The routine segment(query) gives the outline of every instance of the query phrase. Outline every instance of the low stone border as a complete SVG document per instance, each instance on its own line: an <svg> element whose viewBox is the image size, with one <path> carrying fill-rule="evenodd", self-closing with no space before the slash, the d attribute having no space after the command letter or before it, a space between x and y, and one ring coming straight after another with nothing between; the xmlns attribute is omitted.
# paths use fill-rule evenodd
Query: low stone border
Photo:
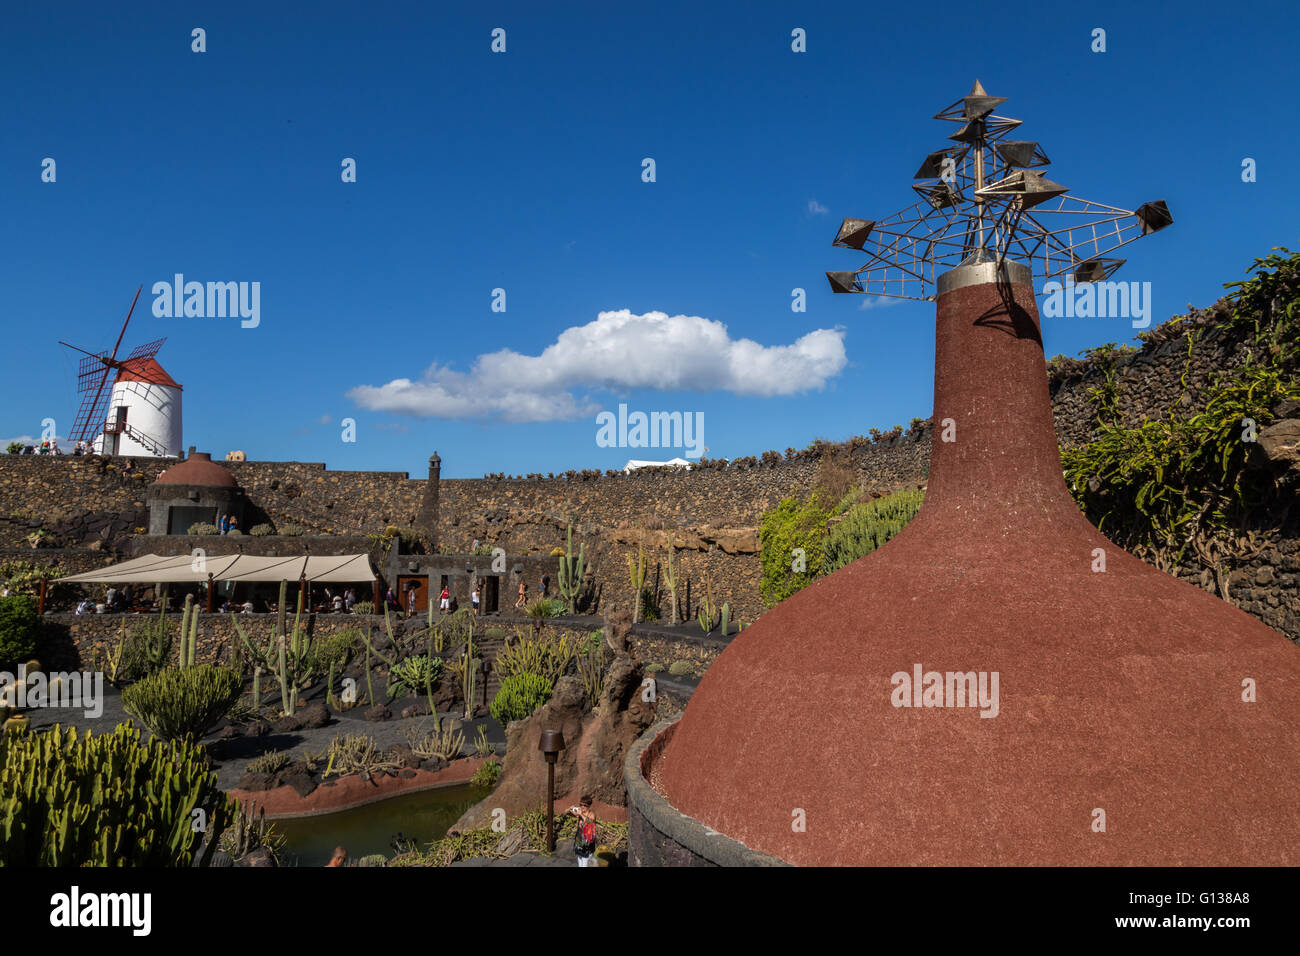
<svg viewBox="0 0 1300 956"><path fill-rule="evenodd" d="M440 771L414 770L414 777L381 777L371 782L353 774L340 777L331 785L320 785L303 799L291 786L286 785L267 791L250 792L233 788L227 794L255 812L263 807L267 820L310 817L345 811L408 793L468 783L480 765L486 762L483 758L471 757L456 761Z"/></svg>
<svg viewBox="0 0 1300 956"><path fill-rule="evenodd" d="M629 844L629 866L789 866L786 861L751 849L739 842L713 830L673 808L649 783L646 775L676 731L677 719L658 721L644 733L629 750L623 767L628 795Z"/></svg>

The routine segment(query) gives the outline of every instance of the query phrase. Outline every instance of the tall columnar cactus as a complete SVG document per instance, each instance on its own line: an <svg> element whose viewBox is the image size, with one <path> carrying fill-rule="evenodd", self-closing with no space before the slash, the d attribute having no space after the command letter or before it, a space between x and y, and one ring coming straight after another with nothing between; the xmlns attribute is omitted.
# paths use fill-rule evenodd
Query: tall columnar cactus
<svg viewBox="0 0 1300 956"><path fill-rule="evenodd" d="M669 590L671 607L670 612L672 626L678 622L678 611L677 588L679 581L679 573L674 561L675 545L675 535L670 533L667 547L666 568L664 572L664 580Z"/></svg>
<svg viewBox="0 0 1300 956"><path fill-rule="evenodd" d="M710 581L706 574L705 579L705 595L701 600L698 610L698 620L705 634L709 634L718 623L719 610L714 601Z"/></svg>
<svg viewBox="0 0 1300 956"><path fill-rule="evenodd" d="M566 553L559 560L559 594L566 603L570 615L577 613L577 601L580 594L585 568L585 543L580 543L578 555L574 557L572 547L573 529L571 522L568 527Z"/></svg>
<svg viewBox="0 0 1300 956"><path fill-rule="evenodd" d="M282 629L275 633L265 648L256 648L246 634L237 616L232 616L232 621L239 636L255 664L275 673L281 695L282 712L287 716L291 716L296 708L300 689L304 681L311 676L312 654L312 639L302 625L302 611L303 595L300 594L292 631L287 635ZM284 581L280 592L284 595Z"/></svg>
<svg viewBox="0 0 1300 956"><path fill-rule="evenodd" d="M462 659L462 690L465 701L465 719L472 719L477 682L477 668L478 662L473 653L473 632L472 627L469 632Z"/></svg>
<svg viewBox="0 0 1300 956"><path fill-rule="evenodd" d="M178 653L178 668L194 667L198 634L199 610L194 604L193 595L186 595L180 630L180 643Z"/></svg>
<svg viewBox="0 0 1300 956"><path fill-rule="evenodd" d="M730 610L729 603L724 603L721 609L721 621L720 626L721 634L724 638L727 635L730 621Z"/></svg>
<svg viewBox="0 0 1300 956"><path fill-rule="evenodd" d="M633 591L633 623L639 622L642 600L642 594L647 572L644 543L639 544L636 559L630 553L626 557L629 573L629 577Z"/></svg>
<svg viewBox="0 0 1300 956"><path fill-rule="evenodd" d="M50 733L7 738L4 742L5 759L0 774L0 864L8 866L99 867L159 867L208 865L218 837L230 819L231 807L208 767L201 745L191 742L141 741L139 730L128 723L108 734L79 736L75 729L54 728Z"/></svg>

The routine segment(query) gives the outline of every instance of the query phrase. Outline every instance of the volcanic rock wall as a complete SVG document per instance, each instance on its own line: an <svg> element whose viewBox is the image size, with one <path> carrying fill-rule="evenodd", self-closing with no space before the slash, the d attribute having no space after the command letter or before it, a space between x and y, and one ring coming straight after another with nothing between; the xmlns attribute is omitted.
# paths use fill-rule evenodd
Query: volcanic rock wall
<svg viewBox="0 0 1300 956"><path fill-rule="evenodd" d="M681 593L693 615L706 575L718 602L730 601L734 620L751 621L764 610L759 595L758 529L762 514L785 497L807 493L821 460L814 450L687 472L646 469L628 475L583 473L543 478L442 479L437 529L442 552L468 553L473 543L504 548L508 554L540 555L564 546L567 527L573 522L575 546L584 541L602 607L631 604L626 558L644 537L651 559L650 585L659 586L667 534L672 532L687 579ZM40 527L50 534L49 544L130 554L133 530L146 524L144 489L169 462L136 458L133 472L122 471L122 460L0 455L0 548L24 548L26 536ZM359 535L380 533L387 525L412 526L419 518L426 480L395 472L330 471L321 463L249 461L226 463L261 516L255 520L300 525L308 534ZM1116 356L1116 408L1125 426L1164 415L1170 407L1198 408L1214 374L1244 361L1244 342L1201 323L1190 359L1187 338L1164 333L1134 354ZM1242 607L1292 638L1300 640L1300 527L1290 520L1273 544L1228 578L1230 594ZM863 440L839 447L860 480L879 491L925 484L931 432L927 429L874 445ZM1077 362L1053 379L1053 413L1059 442L1068 447L1088 441L1097 431L1097 400L1089 394L1103 378L1091 363ZM1214 586L1198 568L1178 574L1206 587ZM268 547L272 539L244 539L245 546ZM29 555L44 561L43 549ZM1214 316L1210 309L1192 319Z"/></svg>

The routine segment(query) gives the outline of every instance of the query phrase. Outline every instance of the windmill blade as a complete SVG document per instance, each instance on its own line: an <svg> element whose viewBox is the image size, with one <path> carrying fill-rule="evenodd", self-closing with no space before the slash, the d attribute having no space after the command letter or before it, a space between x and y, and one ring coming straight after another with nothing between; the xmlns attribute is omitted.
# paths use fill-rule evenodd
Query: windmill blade
<svg viewBox="0 0 1300 956"><path fill-rule="evenodd" d="M106 363L107 353L101 352L82 359L79 364L78 381L78 392L82 393L97 389L110 370Z"/></svg>
<svg viewBox="0 0 1300 956"><path fill-rule="evenodd" d="M93 379L87 382L85 387L79 389L83 395L72 429L68 436L70 441L91 441L101 433L105 422L107 409L111 396L111 390L105 387L110 368L100 362L97 381ZM84 361L100 361L98 358Z"/></svg>
<svg viewBox="0 0 1300 956"><path fill-rule="evenodd" d="M167 339L164 337L139 346L132 351L127 357L126 361L138 358L153 358Z"/></svg>
<svg viewBox="0 0 1300 956"><path fill-rule="evenodd" d="M119 348L139 297L143 286L139 286L132 302L126 318L110 356L110 361L115 360Z"/></svg>

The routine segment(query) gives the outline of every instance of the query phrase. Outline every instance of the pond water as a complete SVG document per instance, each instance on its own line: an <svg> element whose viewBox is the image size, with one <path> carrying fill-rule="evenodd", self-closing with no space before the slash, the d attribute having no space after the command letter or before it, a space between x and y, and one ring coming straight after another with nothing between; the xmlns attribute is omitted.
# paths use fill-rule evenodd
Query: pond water
<svg viewBox="0 0 1300 956"><path fill-rule="evenodd" d="M395 855L390 841L399 832L409 839L415 839L421 847L446 835L448 828L467 810L484 796L486 792L467 783L399 795L353 809L315 816L274 821L275 831L285 836L285 844L280 854L281 865L313 867L327 864L336 845L347 849L351 863L368 854Z"/></svg>

